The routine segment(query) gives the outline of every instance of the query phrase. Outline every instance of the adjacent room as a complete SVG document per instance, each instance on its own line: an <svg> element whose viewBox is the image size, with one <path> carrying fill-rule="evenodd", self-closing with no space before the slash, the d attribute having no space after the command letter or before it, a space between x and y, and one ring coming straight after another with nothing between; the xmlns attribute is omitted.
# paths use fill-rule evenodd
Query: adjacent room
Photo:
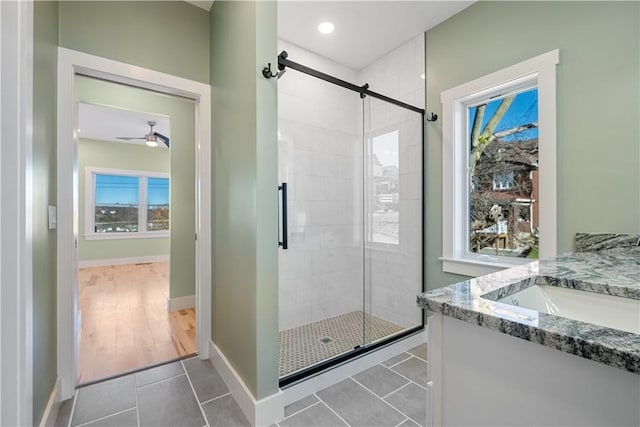
<svg viewBox="0 0 640 427"><path fill-rule="evenodd" d="M194 185L184 171L192 169L193 160L175 153L175 150L192 151L188 117L194 106L188 102L152 92L78 75L76 81L78 104L77 154L78 186L78 324L78 383L83 384L163 363L196 353L196 322L193 251L188 242L178 234L193 226L194 211L192 198ZM165 114L172 108L182 114Z"/></svg>

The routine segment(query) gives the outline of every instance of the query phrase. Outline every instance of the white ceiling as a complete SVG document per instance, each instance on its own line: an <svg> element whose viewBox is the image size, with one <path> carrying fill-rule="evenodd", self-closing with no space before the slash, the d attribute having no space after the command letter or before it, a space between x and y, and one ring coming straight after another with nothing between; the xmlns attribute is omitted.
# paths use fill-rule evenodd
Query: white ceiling
<svg viewBox="0 0 640 427"><path fill-rule="evenodd" d="M455 0L441 1L294 1L280 0L278 4L278 36L282 39L333 60L355 70L360 70L402 44L440 23L472 4L474 1L459 1ZM317 31L318 24L324 21L329 21L335 24L335 32L325 36Z"/></svg>
<svg viewBox="0 0 640 427"><path fill-rule="evenodd" d="M424 0L405 1L401 0L382 1L364 0L322 1L292 0L278 0L278 37L289 42L326 57L355 70L360 70L402 44L449 18L469 6L475 1L449 0L440 1ZM318 23L329 21L335 24L335 31L329 35L320 34L317 30ZM211 10L214 0L188 0L186 1L206 10Z"/></svg>
<svg viewBox="0 0 640 427"><path fill-rule="evenodd" d="M201 8L205 10L210 11L211 8L213 4L214 0L184 0L188 3L190 3Z"/></svg>
<svg viewBox="0 0 640 427"><path fill-rule="evenodd" d="M82 103L79 103L79 138L83 138L122 143L128 143L141 145L145 145L145 140L125 141L116 138L119 137L139 137L143 138L149 131L148 121L155 121L154 131L166 136L170 138L170 121L168 117L153 115L148 113L140 112L105 106ZM157 148L165 148L165 144L159 144Z"/></svg>

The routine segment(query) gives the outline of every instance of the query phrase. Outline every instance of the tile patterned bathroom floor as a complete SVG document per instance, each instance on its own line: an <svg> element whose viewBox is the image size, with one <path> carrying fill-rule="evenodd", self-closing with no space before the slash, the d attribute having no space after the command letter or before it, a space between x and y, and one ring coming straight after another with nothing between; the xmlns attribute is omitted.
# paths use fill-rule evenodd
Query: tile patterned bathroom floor
<svg viewBox="0 0 640 427"><path fill-rule="evenodd" d="M193 358L160 366L78 389L74 398L63 402L55 425L60 427L91 426L137 427L142 426L189 426L198 427L249 426L248 421L231 395L219 374L210 361Z"/></svg>
<svg viewBox="0 0 640 427"><path fill-rule="evenodd" d="M366 427L385 426L424 426L426 421L426 385L427 363L426 356L427 345L423 344L355 375L285 407L285 418L277 423L276 427L295 427L318 426L326 427L341 426L361 426Z"/></svg>
<svg viewBox="0 0 640 427"><path fill-rule="evenodd" d="M153 368L78 389L75 398L63 402L55 425L60 427L97 426L140 427L144 426L241 427L250 425L211 362L193 358ZM274 425L278 427L335 426L413 426L424 425L426 418L426 390L422 384L426 374L426 344L417 347L291 404L285 407L285 418Z"/></svg>
<svg viewBox="0 0 640 427"><path fill-rule="evenodd" d="M361 311L355 311L281 331L279 335L280 341L280 362L279 373L281 377L352 350L366 342L371 342L390 336L403 330L401 326ZM321 339L329 339L323 343Z"/></svg>

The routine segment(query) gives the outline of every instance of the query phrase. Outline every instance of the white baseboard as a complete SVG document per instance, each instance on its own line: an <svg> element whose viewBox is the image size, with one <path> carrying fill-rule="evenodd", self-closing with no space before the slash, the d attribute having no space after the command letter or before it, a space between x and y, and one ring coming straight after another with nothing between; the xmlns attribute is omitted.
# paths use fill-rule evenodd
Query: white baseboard
<svg viewBox="0 0 640 427"><path fill-rule="evenodd" d="M39 425L39 427L53 427L57 418L61 401L61 385L62 381L61 377L58 377L55 383L46 407Z"/></svg>
<svg viewBox="0 0 640 427"><path fill-rule="evenodd" d="M196 307L196 295L188 295L188 296L172 298L167 298L167 309L169 312L173 311L186 309Z"/></svg>
<svg viewBox="0 0 640 427"><path fill-rule="evenodd" d="M422 331L399 341L366 354L358 358L351 360L328 371L324 372L295 384L287 387L283 390L284 396L284 404L287 405L341 381L399 354L426 342L427 337L426 331Z"/></svg>
<svg viewBox="0 0 640 427"><path fill-rule="evenodd" d="M121 258L104 259L96 260L83 260L78 262L78 267L80 268L101 267L105 266L120 265L144 263L160 262L169 261L170 257L169 255L154 255L152 256L145 256Z"/></svg>
<svg viewBox="0 0 640 427"><path fill-rule="evenodd" d="M271 396L256 401L254 396L217 346L211 340L209 341L211 360L243 412L253 427L260 426L269 426L284 418L284 407L283 392L279 391Z"/></svg>

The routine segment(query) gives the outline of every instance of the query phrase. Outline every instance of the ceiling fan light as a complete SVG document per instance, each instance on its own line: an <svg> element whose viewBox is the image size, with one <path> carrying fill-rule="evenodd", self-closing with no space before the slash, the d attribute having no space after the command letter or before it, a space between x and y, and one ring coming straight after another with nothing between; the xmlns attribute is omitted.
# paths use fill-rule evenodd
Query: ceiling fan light
<svg viewBox="0 0 640 427"><path fill-rule="evenodd" d="M158 142L154 140L146 140L146 145L150 147L156 147L158 146Z"/></svg>

